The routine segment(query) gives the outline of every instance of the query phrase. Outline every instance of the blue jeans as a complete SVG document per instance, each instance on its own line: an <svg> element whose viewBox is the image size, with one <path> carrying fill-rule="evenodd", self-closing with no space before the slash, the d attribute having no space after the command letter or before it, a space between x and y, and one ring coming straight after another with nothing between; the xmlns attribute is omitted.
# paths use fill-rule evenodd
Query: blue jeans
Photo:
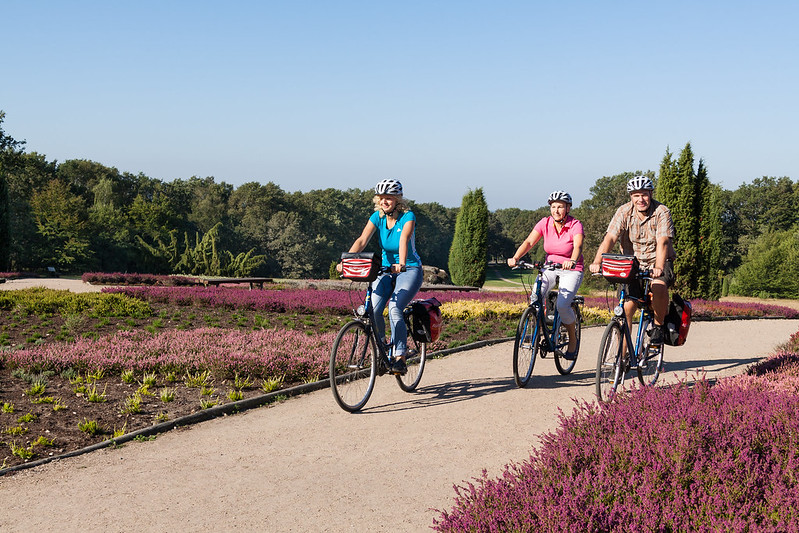
<svg viewBox="0 0 799 533"><path fill-rule="evenodd" d="M406 271L398 274L382 274L373 282L372 303L377 335L378 340L385 338L385 322L383 316L383 312L387 304L391 333L391 338L394 345L394 357L404 356L407 352L407 329L403 317L403 310L414 297L422 285L423 277L423 271L421 267L407 266ZM395 283L392 289L392 279Z"/></svg>

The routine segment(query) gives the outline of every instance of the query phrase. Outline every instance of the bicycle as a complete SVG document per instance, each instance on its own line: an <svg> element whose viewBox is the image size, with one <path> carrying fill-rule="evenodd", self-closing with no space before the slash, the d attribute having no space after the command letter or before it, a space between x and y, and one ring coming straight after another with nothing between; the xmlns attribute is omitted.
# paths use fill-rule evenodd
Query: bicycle
<svg viewBox="0 0 799 533"><path fill-rule="evenodd" d="M600 342L595 379L596 393L599 400L609 400L624 383L630 370L636 370L639 381L643 386L651 386L655 384L663 367L663 345L652 346L649 341L654 324L654 315L651 306L650 286L652 279L651 270L637 268L637 261L630 281L636 283L641 280L643 297L631 296L628 284L621 284L618 303L613 310L614 315L605 329ZM632 341L631 328L624 312L624 304L626 300L635 301L641 312L634 344ZM616 260L626 256L612 256Z"/></svg>
<svg viewBox="0 0 799 533"><path fill-rule="evenodd" d="M385 343L377 338L371 300L373 284L369 283L366 292L365 301L354 310L355 319L341 327L332 347L329 370L330 385L335 399L339 406L346 411L355 412L363 408L372 394L377 376L389 373L393 362L393 343ZM427 343L417 341L412 332L411 318L413 301L403 309L403 316L408 332L407 340L409 349L406 359L407 372L403 374L394 374L398 384L403 391L412 392L418 386L425 368L427 349ZM391 270L387 267L381 267L380 272L385 274Z"/></svg>
<svg viewBox="0 0 799 533"><path fill-rule="evenodd" d="M548 352L554 353L555 366L561 375L568 375L575 366L580 346L582 316L581 307L585 301L582 296L576 295L571 305L577 318L575 325L576 348L574 358L567 358L565 352L569 342L568 330L562 323L553 297L557 297L557 291L550 291L548 297L551 313L547 313L547 305L542 298L541 288L544 270L555 270L563 267L558 263L538 261L534 263L520 262L513 269L538 269L534 285L530 286L528 307L522 313L516 333L513 355L513 369L514 379L518 387L525 387L530 379L537 356L544 358Z"/></svg>

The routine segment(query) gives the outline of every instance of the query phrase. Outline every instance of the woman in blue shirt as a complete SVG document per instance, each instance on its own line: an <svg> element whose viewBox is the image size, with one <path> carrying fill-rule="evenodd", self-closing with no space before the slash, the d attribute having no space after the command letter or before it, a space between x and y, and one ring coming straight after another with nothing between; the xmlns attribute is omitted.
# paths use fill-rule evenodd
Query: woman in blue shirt
<svg viewBox="0 0 799 533"><path fill-rule="evenodd" d="M407 353L407 329L402 316L403 309L413 298L421 287L423 279L422 263L415 247L415 216L404 200L402 186L398 180L386 179L376 185L374 198L375 210L366 224L362 233L348 251L356 254L364 249L374 233L378 233L379 241L382 251L382 266L391 268L390 273L381 275L373 282L372 303L378 339L384 338L385 334L384 310L387 304L395 361L391 369L392 373L405 374L407 370L405 360Z"/></svg>

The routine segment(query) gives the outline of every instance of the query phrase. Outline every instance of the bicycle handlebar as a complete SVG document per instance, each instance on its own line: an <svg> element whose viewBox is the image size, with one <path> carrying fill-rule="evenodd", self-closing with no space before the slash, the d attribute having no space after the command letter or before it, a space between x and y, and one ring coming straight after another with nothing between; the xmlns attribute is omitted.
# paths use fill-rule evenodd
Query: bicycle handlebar
<svg viewBox="0 0 799 533"><path fill-rule="evenodd" d="M523 269L529 269L550 270L559 269L563 266L561 263L549 262L537 261L533 263L530 263L522 261L518 261L516 266L511 268L512 270Z"/></svg>

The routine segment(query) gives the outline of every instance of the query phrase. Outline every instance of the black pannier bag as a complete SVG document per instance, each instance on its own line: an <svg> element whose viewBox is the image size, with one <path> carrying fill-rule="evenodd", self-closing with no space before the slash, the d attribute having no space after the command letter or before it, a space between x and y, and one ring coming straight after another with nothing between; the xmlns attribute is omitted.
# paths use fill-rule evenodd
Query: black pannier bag
<svg viewBox="0 0 799 533"><path fill-rule="evenodd" d="M371 282L377 278L381 265L380 255L372 252L368 252L350 253L341 253L342 273L343 277L354 281Z"/></svg>
<svg viewBox="0 0 799 533"><path fill-rule="evenodd" d="M430 298L423 300L414 300L411 304L412 310L411 329L411 335L417 342L428 343L435 342L439 338L442 326L442 320L440 308L441 303L435 298Z"/></svg>
<svg viewBox="0 0 799 533"><path fill-rule="evenodd" d="M692 315L692 307L690 301L684 300L678 293L673 293L669 306L669 310L666 317L665 323L666 329L664 338L664 342L671 346L680 346L685 343L690 326Z"/></svg>

